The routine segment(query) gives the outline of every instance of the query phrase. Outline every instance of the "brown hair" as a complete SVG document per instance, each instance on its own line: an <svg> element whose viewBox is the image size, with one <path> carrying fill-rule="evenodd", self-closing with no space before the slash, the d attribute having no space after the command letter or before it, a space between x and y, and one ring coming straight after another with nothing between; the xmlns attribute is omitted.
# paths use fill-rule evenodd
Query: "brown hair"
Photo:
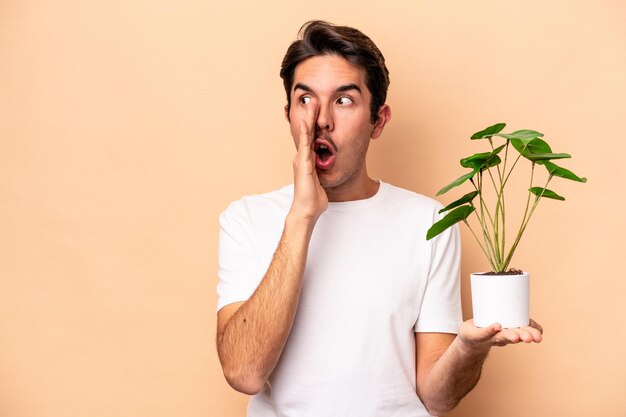
<svg viewBox="0 0 626 417"><path fill-rule="evenodd" d="M385 103L389 82L389 73L383 55L370 38L358 30L347 26L337 26L324 21L309 21L302 26L298 34L298 39L290 45L283 59L280 74L283 81L288 101L287 105L289 111L291 104L291 98L290 93L293 83L295 69L298 64L306 59L314 56L333 55L338 55L365 70L365 81L372 97L370 107L372 124L376 122L379 108Z"/></svg>

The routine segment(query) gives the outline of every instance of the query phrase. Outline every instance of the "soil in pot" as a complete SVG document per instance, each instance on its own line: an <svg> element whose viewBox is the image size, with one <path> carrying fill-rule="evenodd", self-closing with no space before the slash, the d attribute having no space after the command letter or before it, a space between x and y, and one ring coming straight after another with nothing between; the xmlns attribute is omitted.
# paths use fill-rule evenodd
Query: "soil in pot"
<svg viewBox="0 0 626 417"><path fill-rule="evenodd" d="M501 272L494 272L492 271L479 274L480 275L492 275L496 276L505 275L519 275L523 274L523 271L519 269L514 268L510 268L509 270Z"/></svg>

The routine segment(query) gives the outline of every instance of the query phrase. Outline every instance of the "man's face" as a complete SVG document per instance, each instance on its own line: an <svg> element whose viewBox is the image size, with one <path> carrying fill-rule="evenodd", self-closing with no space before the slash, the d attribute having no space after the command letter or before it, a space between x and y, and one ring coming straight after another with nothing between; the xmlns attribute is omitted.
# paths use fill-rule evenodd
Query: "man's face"
<svg viewBox="0 0 626 417"><path fill-rule="evenodd" d="M365 72L342 57L332 55L310 57L299 64L295 69L293 86L291 92L291 107L288 115L292 135L297 146L299 140L301 120L306 120L308 107L314 106L315 119L314 148L316 152L316 169L321 185L329 191L338 187L342 189L362 185L367 179L365 160L370 138L377 138L382 129L371 123L370 116L371 95L365 83Z"/></svg>

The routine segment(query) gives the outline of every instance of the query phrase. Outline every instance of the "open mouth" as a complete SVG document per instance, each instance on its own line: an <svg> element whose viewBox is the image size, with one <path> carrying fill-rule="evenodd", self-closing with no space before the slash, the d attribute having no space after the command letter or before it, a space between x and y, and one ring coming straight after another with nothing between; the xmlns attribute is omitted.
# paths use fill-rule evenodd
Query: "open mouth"
<svg viewBox="0 0 626 417"><path fill-rule="evenodd" d="M317 139L315 142L314 148L316 155L316 166L318 169L325 170L330 169L333 164L335 160L335 152L331 144L327 141L323 139Z"/></svg>

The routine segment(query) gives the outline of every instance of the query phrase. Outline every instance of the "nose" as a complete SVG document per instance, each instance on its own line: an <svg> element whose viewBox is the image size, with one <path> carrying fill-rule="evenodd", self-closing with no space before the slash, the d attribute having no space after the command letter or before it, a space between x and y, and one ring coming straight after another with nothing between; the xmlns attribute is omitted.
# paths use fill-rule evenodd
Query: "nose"
<svg viewBox="0 0 626 417"><path fill-rule="evenodd" d="M320 106L319 111L317 118L317 125L319 129L323 130L332 131L334 126L333 121L332 114L328 106Z"/></svg>

